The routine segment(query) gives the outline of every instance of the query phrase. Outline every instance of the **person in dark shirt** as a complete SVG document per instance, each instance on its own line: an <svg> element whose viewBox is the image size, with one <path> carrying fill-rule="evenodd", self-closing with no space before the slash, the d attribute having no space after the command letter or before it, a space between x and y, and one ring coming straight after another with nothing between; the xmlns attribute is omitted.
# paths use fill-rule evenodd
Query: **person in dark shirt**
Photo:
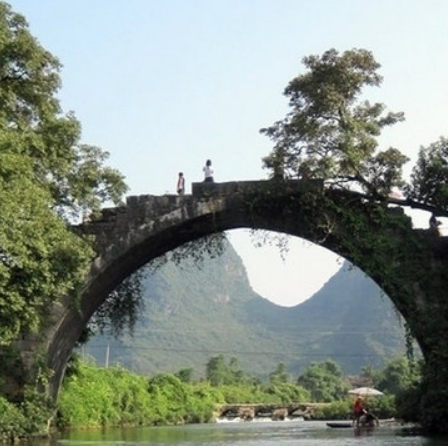
<svg viewBox="0 0 448 446"><path fill-rule="evenodd" d="M435 235L440 236L440 232L439 227L441 224L442 223L438 220L437 219L434 213L433 212L429 220L429 225L430 229Z"/></svg>
<svg viewBox="0 0 448 446"><path fill-rule="evenodd" d="M185 178L182 172L179 172L178 176L177 189L177 193L180 195L184 195L185 191Z"/></svg>

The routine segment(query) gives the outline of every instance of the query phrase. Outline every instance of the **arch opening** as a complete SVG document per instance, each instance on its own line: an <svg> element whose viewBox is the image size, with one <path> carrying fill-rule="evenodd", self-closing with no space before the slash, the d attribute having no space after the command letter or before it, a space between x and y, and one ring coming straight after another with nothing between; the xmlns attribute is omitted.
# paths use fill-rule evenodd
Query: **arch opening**
<svg viewBox="0 0 448 446"><path fill-rule="evenodd" d="M68 307L54 332L50 333L49 354L49 367L55 370L54 389L58 389L69 354L79 336L79 331L107 295L126 277L152 259L185 243L207 235L244 227L281 232L315 242L357 265L382 287L409 324L423 351L429 352L437 340L420 321L421 310L419 296L414 297L415 281L420 279L414 272L419 265L414 259L402 255L404 242L409 241L407 248L414 243L421 248L421 264L435 258L430 241L416 233L401 212L379 206L373 207L354 194L337 194L324 201L315 201L317 194L302 188L284 191L279 197L271 194L267 204L265 195L247 195L237 183L227 195L225 184L224 194L214 187L212 195L180 197L170 196L156 197L152 196L130 197L125 208L108 213L101 221L92 223L82 229L89 234L97 235L99 257L94 261L81 301L80 310ZM357 220L348 220L354 213L358 213L366 231L359 235L355 233ZM398 273L394 275L380 261L386 256L396 260L391 268ZM248 187L265 192L265 185L251 183ZM333 221L328 220L323 206L331 201L329 211ZM386 212L389 217L384 221L373 218ZM326 232L322 232L321 224L325 226ZM402 282L409 275L411 280ZM338 200L337 207L331 206Z"/></svg>
<svg viewBox="0 0 448 446"><path fill-rule="evenodd" d="M147 296L150 307L144 317L145 323L137 325L136 340L127 336L121 346L109 338L101 337L84 351L95 357L100 364L107 362L125 364L139 373L162 371L151 364L151 360L163 364L167 371L175 373L183 367L195 366L204 367L208 357L222 353L237 357L242 365L250 367L259 360L260 355L265 357L256 368L256 374L261 375L263 371L272 371L279 362L285 363L292 374L296 375L312 362L333 358L349 374L360 374L362 367L380 367L395 354L405 354L405 346L403 329L390 301L384 306L385 297L377 286L358 271L354 279L338 278L305 310L280 308L268 302L269 298L267 294L253 293L247 300L238 298L236 291L226 284L225 275L245 268L244 261L238 264L237 251L229 258L205 259L205 263L214 263L205 272L195 268L194 262L185 262L186 266L167 265L168 272L161 272L162 279L154 279L151 283L162 282L164 292L173 294L170 299L157 292L152 296ZM246 327L229 319L232 306L238 307L242 317L246 320ZM332 299L331 289L337 287L336 294L341 293L341 286L345 284L343 300ZM267 342L260 333L267 330L270 337L275 336L275 343ZM216 278L218 287L208 289L203 285ZM242 342L241 337L255 336L255 343ZM360 290L359 284L368 280L373 283ZM284 263L275 245L277 263ZM191 295L192 290L205 293L197 298ZM170 287L170 281L180 281L180 287ZM216 344L204 341L203 336L216 340ZM347 268L344 274L353 275L356 270ZM183 325L183 319L196 323L187 326ZM231 332L240 332L240 338L231 336ZM258 314L260 318L257 327L254 314ZM190 306L200 315L191 315ZM246 241L252 244L251 236L246 234ZM340 313L337 319L333 319L337 309ZM235 231L229 231L230 242ZM202 325L201 317L207 320L207 324ZM294 237L287 243L301 240ZM255 254L263 248L254 247ZM222 342L230 336L231 343ZM393 321L394 328L387 326ZM312 349L306 344L315 344ZM206 276L217 272L217 276ZM232 275L229 281L237 279ZM326 255L336 256L326 251ZM188 280L185 276L194 276Z"/></svg>

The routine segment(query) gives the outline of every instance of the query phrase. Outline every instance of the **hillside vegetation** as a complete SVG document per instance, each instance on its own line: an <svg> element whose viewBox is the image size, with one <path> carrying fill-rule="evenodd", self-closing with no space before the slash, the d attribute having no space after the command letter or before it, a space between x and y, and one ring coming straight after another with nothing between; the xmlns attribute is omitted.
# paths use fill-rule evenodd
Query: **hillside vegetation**
<svg viewBox="0 0 448 446"><path fill-rule="evenodd" d="M358 374L364 366L381 367L388 358L404 353L404 332L402 324L390 301L375 284L360 271L346 264L312 298L292 308L277 306L251 289L243 262L227 241L224 254L217 258L206 258L200 266L188 258L178 266L169 262L145 277L144 307L135 328L134 335L126 334L117 340L109 336L96 336L83 349L83 354L93 356L100 366L107 362L111 365L119 364L138 373L149 375L162 372L174 373L185 368L193 368L196 376L201 378L208 358L216 354L223 354L237 358L241 368L263 379L278 363L284 363L292 376L296 376L311 362L332 359L339 363L346 374Z"/></svg>

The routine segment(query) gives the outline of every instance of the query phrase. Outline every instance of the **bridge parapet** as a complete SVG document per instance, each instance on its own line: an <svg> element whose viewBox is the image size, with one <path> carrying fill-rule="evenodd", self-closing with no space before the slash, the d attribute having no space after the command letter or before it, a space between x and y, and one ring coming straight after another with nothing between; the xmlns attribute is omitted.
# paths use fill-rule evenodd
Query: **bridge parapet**
<svg viewBox="0 0 448 446"><path fill-rule="evenodd" d="M202 182L198 183L192 183L192 195L195 197L199 197L204 198L216 196L228 196L233 194L257 190L268 182L265 180L259 180L257 181L227 182L219 183Z"/></svg>
<svg viewBox="0 0 448 446"><path fill-rule="evenodd" d="M206 182L192 183L192 196L200 198L205 198L219 196L230 196L234 194L242 193L259 192L265 189L271 188L277 184L281 184L282 190L301 191L308 191L311 189L323 189L323 180L290 180L276 183L275 180L254 180L252 181L239 181L215 183Z"/></svg>

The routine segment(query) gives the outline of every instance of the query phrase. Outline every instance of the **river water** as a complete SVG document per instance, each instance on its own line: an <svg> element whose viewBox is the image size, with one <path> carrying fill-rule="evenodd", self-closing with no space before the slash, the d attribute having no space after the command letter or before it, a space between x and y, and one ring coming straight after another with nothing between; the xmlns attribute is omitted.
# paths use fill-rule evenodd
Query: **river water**
<svg viewBox="0 0 448 446"><path fill-rule="evenodd" d="M365 445L374 446L437 446L448 445L448 438L430 438L419 435L414 435L408 430L404 432L401 426L384 425L373 430L348 428L328 428L324 422L310 421L284 421L282 422L251 422L206 424L169 427L114 429L87 431L73 431L62 434L56 439L50 442L42 443L36 443L32 446L293 446L348 446L352 445L361 446Z"/></svg>

